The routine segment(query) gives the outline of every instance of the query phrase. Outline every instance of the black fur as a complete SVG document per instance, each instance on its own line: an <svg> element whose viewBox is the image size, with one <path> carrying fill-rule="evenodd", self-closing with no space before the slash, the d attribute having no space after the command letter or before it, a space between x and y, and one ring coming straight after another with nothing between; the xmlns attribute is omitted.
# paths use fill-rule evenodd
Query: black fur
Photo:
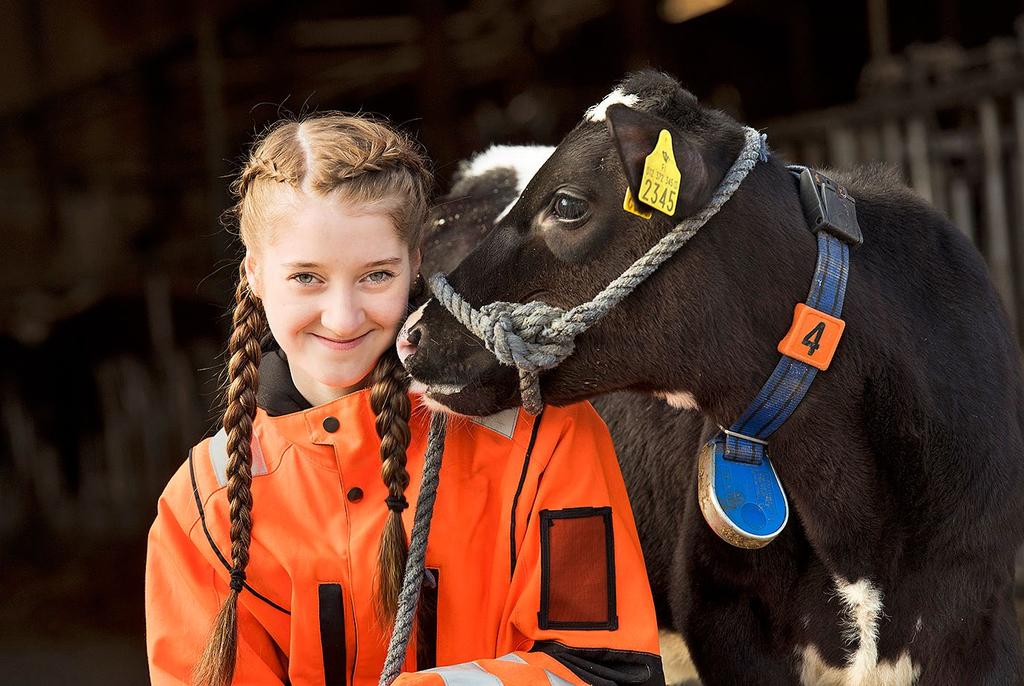
<svg viewBox="0 0 1024 686"><path fill-rule="evenodd" d="M560 405L611 391L690 392L702 414L678 413L655 403L634 406L634 415L606 416L616 436L628 435L630 427L663 426L637 461L622 460L643 534L646 520L660 535L644 541L654 587L668 587L673 623L683 632L705 684L789 684L798 680L796 653L811 644L831 667L842 667L861 646L843 635L846 614L836 594L836 581L868 580L881 594L884 615L878 618L878 660L895 661L905 652L920 669L920 684L1016 684L1024 673L1012 595L1014 554L1024 533L1024 470L1019 353L980 256L948 221L878 167L848 175L827 172L851 190L866 242L853 252L844 317L848 327L831 368L819 376L803 404L771 440L770 452L793 509L789 525L774 543L758 551L734 549L718 539L702 520L695 496L694 451L718 424L729 425L753 397L779 358L774 348L789 327L793 305L805 299L815 261L815 241L806 228L794 180L775 156L755 168L729 203L693 240L577 343L576 354L542 377L544 400ZM620 210L626 179L617 145L604 123L584 121L570 133L527 187L516 205L451 276L451 283L474 304L539 299L564 307L590 299L669 229L674 221L660 214L647 221ZM432 302L420 318L420 348L406 363L423 383L471 383L459 395L434 397L458 412L483 415L517 403L515 372L496 363L442 308ZM647 112L695 151L713 189L740 146L742 129L724 115L703 108L671 78L653 71L629 75L621 88L641 97L636 109ZM587 219L570 225L551 217L552 198L562 188L588 200ZM668 547L674 559L665 575Z"/></svg>

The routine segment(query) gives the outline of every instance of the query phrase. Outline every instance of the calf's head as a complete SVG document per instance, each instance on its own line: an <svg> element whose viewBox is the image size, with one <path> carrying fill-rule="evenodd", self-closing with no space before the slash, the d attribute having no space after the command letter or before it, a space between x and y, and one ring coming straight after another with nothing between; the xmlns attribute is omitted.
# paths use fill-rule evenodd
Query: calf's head
<svg viewBox="0 0 1024 686"><path fill-rule="evenodd" d="M515 203L469 256L449 276L450 283L475 308L495 301L522 302L537 300L566 309L591 299L684 218L703 209L744 144L743 128L724 114L704 108L669 76L650 71L631 74L568 134L526 186ZM545 402L560 404L623 388L672 393L681 378L699 368L687 363L688 346L693 338L728 334L703 330L720 324L709 302L738 270L723 263L713 225L738 221L744 210L731 201L689 244L592 328L576 339L574 353L557 368L542 374L541 387ZM407 368L432 402L462 414L488 414L520 403L517 370L500 364L475 337L433 299L412 315L400 335L399 351ZM672 216L656 211L650 219L626 212L622 206L627 187L640 198L642 171L663 130L668 131L682 180Z"/></svg>

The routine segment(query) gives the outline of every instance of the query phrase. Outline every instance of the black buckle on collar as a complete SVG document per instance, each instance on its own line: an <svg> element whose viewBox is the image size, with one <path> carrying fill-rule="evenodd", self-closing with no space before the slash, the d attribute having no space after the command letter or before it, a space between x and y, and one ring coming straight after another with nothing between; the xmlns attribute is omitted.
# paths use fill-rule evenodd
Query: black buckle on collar
<svg viewBox="0 0 1024 686"><path fill-rule="evenodd" d="M801 202L807 222L812 232L816 234L823 229L827 230L838 238L853 246L858 246L864 241L857 221L855 200L850 196L845 187L838 185L818 171L799 165L790 165L788 170L799 177Z"/></svg>

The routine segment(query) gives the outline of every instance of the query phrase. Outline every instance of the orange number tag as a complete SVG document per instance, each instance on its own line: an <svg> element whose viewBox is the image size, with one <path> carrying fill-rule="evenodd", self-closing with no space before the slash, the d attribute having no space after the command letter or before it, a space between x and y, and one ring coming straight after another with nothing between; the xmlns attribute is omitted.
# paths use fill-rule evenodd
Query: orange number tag
<svg viewBox="0 0 1024 686"><path fill-rule="evenodd" d="M801 303L795 306L793 324L787 334L778 345L778 352L811 365L821 370L826 370L830 364L845 326L845 322Z"/></svg>

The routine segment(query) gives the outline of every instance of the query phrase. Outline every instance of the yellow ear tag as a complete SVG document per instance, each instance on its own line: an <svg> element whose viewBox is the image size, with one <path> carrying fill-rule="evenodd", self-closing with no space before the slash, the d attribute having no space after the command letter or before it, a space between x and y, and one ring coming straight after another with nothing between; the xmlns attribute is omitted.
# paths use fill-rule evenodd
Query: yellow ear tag
<svg viewBox="0 0 1024 686"><path fill-rule="evenodd" d="M623 209L628 212L646 219L650 219L652 216L652 212L648 210L642 210L636 205L629 187L627 185L623 203Z"/></svg>
<svg viewBox="0 0 1024 686"><path fill-rule="evenodd" d="M674 157L671 135L668 130L662 129L655 148L646 158L643 175L641 179L639 197L642 202L670 216L674 215L678 198L681 176Z"/></svg>

